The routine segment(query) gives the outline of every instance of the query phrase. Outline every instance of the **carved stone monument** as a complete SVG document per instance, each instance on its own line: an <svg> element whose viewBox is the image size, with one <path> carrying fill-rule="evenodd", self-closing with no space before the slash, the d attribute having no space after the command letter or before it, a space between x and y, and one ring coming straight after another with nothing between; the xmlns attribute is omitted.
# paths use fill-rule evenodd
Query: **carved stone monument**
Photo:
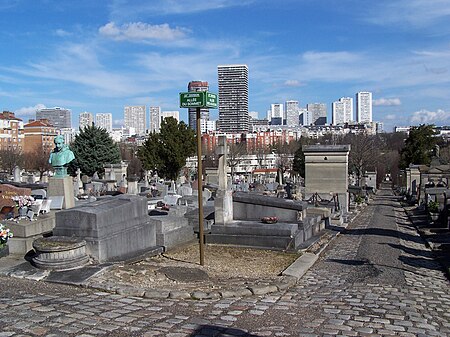
<svg viewBox="0 0 450 337"><path fill-rule="evenodd" d="M348 212L349 201L348 186L348 157L350 150L350 145L306 145L302 147L305 155L305 199L308 199L315 194L323 200L331 200L334 195L339 199L340 208L344 213Z"/></svg>
<svg viewBox="0 0 450 337"><path fill-rule="evenodd" d="M225 136L219 136L218 142L218 146L216 152L219 157L218 162L219 162L218 171L218 183L219 187L216 193L216 197L214 201L215 211L215 223L221 225L225 225L233 220L233 206L232 191L228 190L227 181L227 145Z"/></svg>

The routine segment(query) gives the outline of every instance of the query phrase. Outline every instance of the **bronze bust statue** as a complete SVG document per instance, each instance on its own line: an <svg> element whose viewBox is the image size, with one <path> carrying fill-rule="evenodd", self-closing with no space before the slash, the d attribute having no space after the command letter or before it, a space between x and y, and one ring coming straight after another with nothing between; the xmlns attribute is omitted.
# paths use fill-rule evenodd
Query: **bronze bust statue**
<svg viewBox="0 0 450 337"><path fill-rule="evenodd" d="M55 169L55 176L63 177L67 175L67 167L70 162L76 158L73 153L64 142L64 136L59 135L54 138L55 147L54 150L50 153L49 162Z"/></svg>

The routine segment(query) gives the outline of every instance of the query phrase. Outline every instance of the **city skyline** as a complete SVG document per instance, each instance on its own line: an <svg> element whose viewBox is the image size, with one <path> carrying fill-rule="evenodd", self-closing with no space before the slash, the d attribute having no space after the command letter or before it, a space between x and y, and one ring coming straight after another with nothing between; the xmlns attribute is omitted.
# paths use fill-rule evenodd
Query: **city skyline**
<svg viewBox="0 0 450 337"><path fill-rule="evenodd" d="M63 107L72 111L74 128L82 111L112 113L115 126L124 125L123 110L125 106L159 106L165 111L180 110L180 118L188 124L188 110L178 108L178 93L185 91L187 82L199 80L208 82L211 92L218 93L217 66L221 64L247 64L249 69L249 112L257 111L263 119L272 104L295 100L304 108L308 103L321 102L327 105L327 121L331 124L331 103L342 97L355 97L355 92L366 91L373 93L373 120L384 124L386 131L392 131L392 127L432 123L439 125L450 125L450 79L448 75L450 64L449 28L446 23L450 14L450 2L446 0L400 0L368 2L363 6L354 0L331 2L285 0L277 2L262 0L219 0L211 3L191 1L112 1L107 3L87 1L32 1L16 0L2 2L0 9L3 18L0 40L7 47L1 55L0 86L1 109L12 111L25 121L34 117L37 108ZM218 110L211 110L211 119L218 120Z"/></svg>

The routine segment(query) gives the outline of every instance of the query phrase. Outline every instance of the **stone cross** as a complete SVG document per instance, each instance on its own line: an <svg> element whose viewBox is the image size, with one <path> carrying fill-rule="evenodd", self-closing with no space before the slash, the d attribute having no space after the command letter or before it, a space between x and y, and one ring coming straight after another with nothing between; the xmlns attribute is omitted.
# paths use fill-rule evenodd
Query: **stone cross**
<svg viewBox="0 0 450 337"><path fill-rule="evenodd" d="M222 136L219 136L217 150L216 148L216 153L218 156L218 177L219 189L223 190L227 190L227 148L226 137Z"/></svg>
<svg viewBox="0 0 450 337"><path fill-rule="evenodd" d="M230 223L233 219L233 202L232 191L227 190L227 151L226 136L219 136L218 142L218 146L215 153L219 156L218 179L219 187L216 193L216 197L214 201L215 213L215 223L219 225L225 225Z"/></svg>
<svg viewBox="0 0 450 337"><path fill-rule="evenodd" d="M16 182L21 182L21 177L20 168L17 166L15 166L14 170L14 174L13 181Z"/></svg>

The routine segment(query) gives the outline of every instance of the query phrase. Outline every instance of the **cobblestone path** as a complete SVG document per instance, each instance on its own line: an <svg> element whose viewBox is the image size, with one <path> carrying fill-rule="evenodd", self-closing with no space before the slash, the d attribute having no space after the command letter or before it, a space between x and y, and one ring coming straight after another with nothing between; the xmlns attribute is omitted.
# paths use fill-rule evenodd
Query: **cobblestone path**
<svg viewBox="0 0 450 337"><path fill-rule="evenodd" d="M373 336L387 335L408 336L450 336L450 299L449 282L408 220L403 210L390 190L380 190L374 201L326 248L319 260L294 287L285 292L263 296L203 301L191 301L170 299L160 300L126 297L61 285L8 278L0 278L0 296L1 323L0 336L166 336L170 337L195 336Z"/></svg>

